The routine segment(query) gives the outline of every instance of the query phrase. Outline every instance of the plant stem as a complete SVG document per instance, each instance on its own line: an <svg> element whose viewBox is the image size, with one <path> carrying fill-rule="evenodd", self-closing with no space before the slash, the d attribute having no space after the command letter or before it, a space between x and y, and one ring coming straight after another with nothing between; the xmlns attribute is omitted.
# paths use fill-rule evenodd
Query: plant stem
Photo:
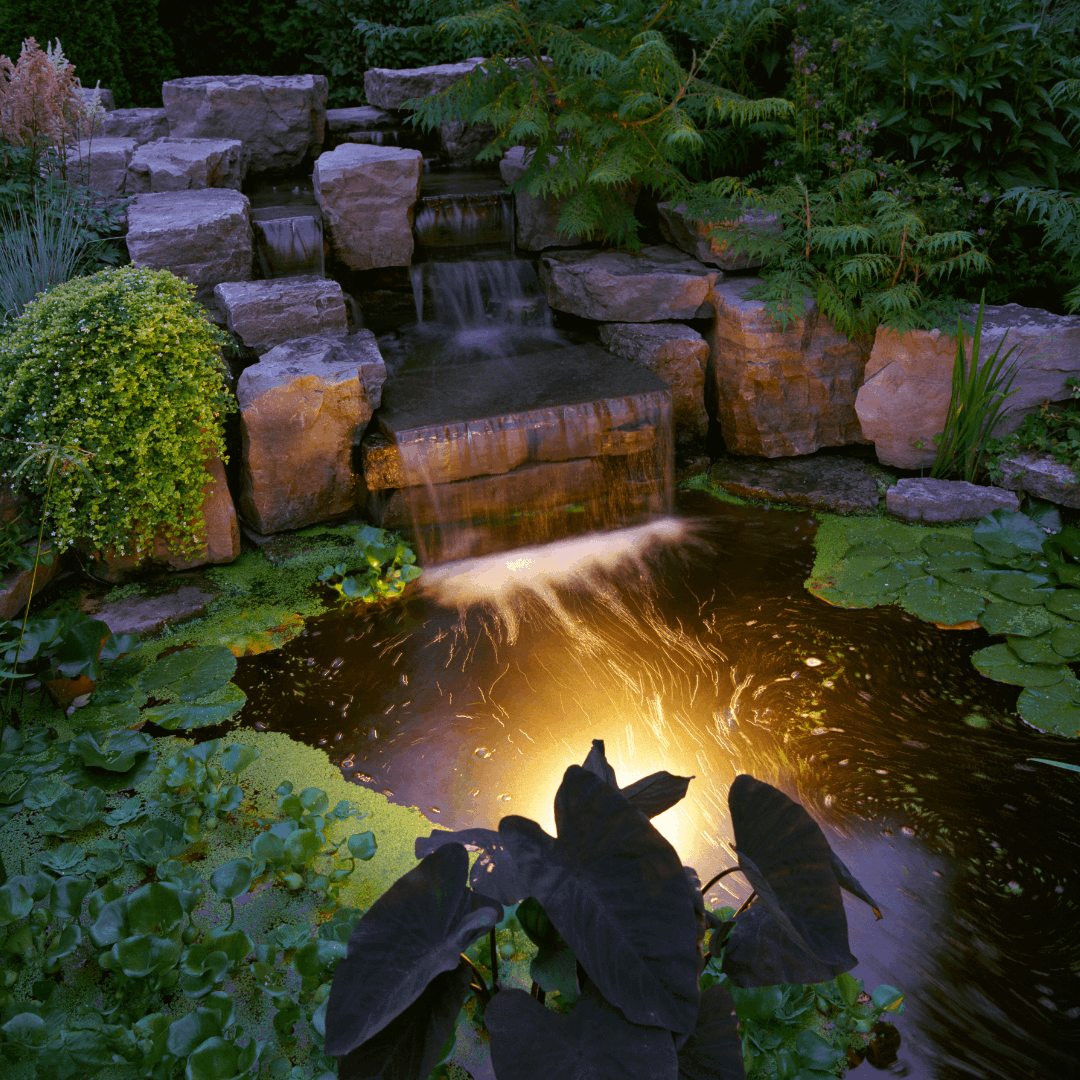
<svg viewBox="0 0 1080 1080"><path fill-rule="evenodd" d="M471 960L463 953L459 953L461 958L473 972L476 981L472 984L477 993L483 1007L490 1003L491 997L491 993L488 989L485 980Z"/></svg>
<svg viewBox="0 0 1080 1080"><path fill-rule="evenodd" d="M739 866L734 866L721 871L702 887L701 894L703 897L709 889L715 884L729 874L742 870Z"/></svg>
<svg viewBox="0 0 1080 1080"><path fill-rule="evenodd" d="M494 927L490 930L489 937L489 945L491 957L492 984L493 988L498 984L498 959L496 937L496 930Z"/></svg>
<svg viewBox="0 0 1080 1080"><path fill-rule="evenodd" d="M751 903L757 896L756 891L752 891L736 912L733 918L744 912L749 907Z"/></svg>

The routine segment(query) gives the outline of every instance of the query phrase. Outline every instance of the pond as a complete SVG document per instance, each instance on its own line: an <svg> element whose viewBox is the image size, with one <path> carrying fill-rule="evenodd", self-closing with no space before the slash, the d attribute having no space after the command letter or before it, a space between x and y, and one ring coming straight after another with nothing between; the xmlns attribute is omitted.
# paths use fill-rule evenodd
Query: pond
<svg viewBox="0 0 1080 1080"><path fill-rule="evenodd" d="M660 768L695 777L686 800L655 822L704 881L731 861L726 791L734 776L745 771L784 788L818 817L836 850L883 908L882 923L858 901L847 904L856 977L901 987L907 995L899 1057L889 1072L922 1080L1064 1078L1080 1055L1080 937L1076 931L1080 777L1028 760L1043 756L1080 764L1076 743L1037 734L1014 717L1017 690L979 677L967 658L990 640L982 631L943 631L892 608L852 611L829 607L802 588L813 561L814 519L802 513L735 506L696 492L680 492L675 516L631 530L568 540L553 549L524 549L428 572L426 589L384 613L322 616L283 650L242 660L236 678L250 697L243 721L323 746L348 777L453 829L494 824L505 814L522 813L553 829L551 798L566 765L584 760L592 738L602 738L622 784ZM749 888L730 876L709 894L711 905L744 899Z"/></svg>

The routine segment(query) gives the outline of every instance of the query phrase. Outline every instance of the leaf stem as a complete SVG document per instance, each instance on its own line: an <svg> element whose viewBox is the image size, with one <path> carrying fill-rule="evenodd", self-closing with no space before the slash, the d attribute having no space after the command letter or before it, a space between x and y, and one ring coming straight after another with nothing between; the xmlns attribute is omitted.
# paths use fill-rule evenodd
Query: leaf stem
<svg viewBox="0 0 1080 1080"><path fill-rule="evenodd" d="M473 963L464 953L460 953L461 960L465 962L472 971L476 980L472 985L477 994L480 999L482 1007L486 1007L490 1002L491 998L491 994L482 975Z"/></svg>
<svg viewBox="0 0 1080 1080"><path fill-rule="evenodd" d="M733 917L734 918L743 913L757 896L756 890L752 890L750 894L742 904Z"/></svg>
<svg viewBox="0 0 1080 1080"><path fill-rule="evenodd" d="M729 874L742 870L740 866L734 866L721 871L717 874L701 888L701 895L705 896L706 892L715 884Z"/></svg>
<svg viewBox="0 0 1080 1080"><path fill-rule="evenodd" d="M494 989L498 983L498 960L496 934L496 930L493 926L489 934L489 946L491 957L492 985Z"/></svg>

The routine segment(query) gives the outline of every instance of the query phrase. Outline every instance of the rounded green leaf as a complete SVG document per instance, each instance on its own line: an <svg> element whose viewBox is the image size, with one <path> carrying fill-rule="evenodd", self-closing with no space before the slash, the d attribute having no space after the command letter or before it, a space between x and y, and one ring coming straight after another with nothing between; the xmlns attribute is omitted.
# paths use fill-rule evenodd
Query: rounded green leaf
<svg viewBox="0 0 1080 1080"><path fill-rule="evenodd" d="M223 953L230 962L238 963L251 953L254 948L254 943L248 934L241 930L227 930L220 928L211 932L208 939L212 948Z"/></svg>
<svg viewBox="0 0 1080 1080"><path fill-rule="evenodd" d="M934 558L944 555L956 553L965 553L980 556L984 554L983 549L971 540L959 535L950 533L932 533L921 541L921 547L926 554Z"/></svg>
<svg viewBox="0 0 1080 1080"><path fill-rule="evenodd" d="M236 669L236 660L231 651L223 646L201 646L174 653L156 662L142 674L139 681L142 691L155 697L191 702L222 687L231 679Z"/></svg>
<svg viewBox="0 0 1080 1080"><path fill-rule="evenodd" d="M126 899L126 910L127 922L133 932L145 934L156 931L167 934L179 926L183 919L183 911L179 897L179 890L176 885L165 882L152 882L131 893Z"/></svg>
<svg viewBox="0 0 1080 1080"><path fill-rule="evenodd" d="M305 864L319 852L321 846L318 834L312 829L297 829L288 835L284 843L284 850L286 858L293 864Z"/></svg>
<svg viewBox="0 0 1080 1080"><path fill-rule="evenodd" d="M1045 606L1048 611L1071 619L1080 621L1080 589L1059 589L1054 592L1054 595L1046 600Z"/></svg>
<svg viewBox="0 0 1080 1080"><path fill-rule="evenodd" d="M1062 657L1052 646L1052 633L1048 632L1033 638L1017 637L1008 637L1007 644L1019 659L1029 664L1043 664L1058 665L1062 663Z"/></svg>
<svg viewBox="0 0 1080 1080"><path fill-rule="evenodd" d="M1043 530L1024 514L1014 511L997 509L974 525L972 534L975 542L993 557L1009 559L1025 552L1034 553L1040 552L1047 537Z"/></svg>
<svg viewBox="0 0 1080 1080"><path fill-rule="evenodd" d="M368 862L377 852L377 843L373 832L368 832L354 834L349 837L347 843L350 854L355 859Z"/></svg>
<svg viewBox="0 0 1080 1080"><path fill-rule="evenodd" d="M1047 613L1045 608L1019 604L1004 600L989 604L978 617L978 621L989 633L1033 637L1053 628L1054 621Z"/></svg>
<svg viewBox="0 0 1080 1080"><path fill-rule="evenodd" d="M1059 627L1051 632L1051 642L1054 650L1062 657L1070 660L1080 656L1080 626L1071 625L1063 627Z"/></svg>
<svg viewBox="0 0 1080 1080"><path fill-rule="evenodd" d="M989 584L994 594L1014 603L1031 606L1042 606L1054 593L1055 589L1045 587L1048 579L1045 575L1016 571L1012 572L996 574Z"/></svg>
<svg viewBox="0 0 1080 1080"><path fill-rule="evenodd" d="M1017 709L1025 722L1044 732L1070 737L1080 737L1080 682L1070 672L1067 677L1051 687L1025 689L1020 695Z"/></svg>
<svg viewBox="0 0 1080 1080"><path fill-rule="evenodd" d="M240 1052L235 1045L218 1036L214 1036L198 1046L188 1058L185 1070L185 1080L230 1080L237 1075Z"/></svg>
<svg viewBox="0 0 1080 1080"><path fill-rule="evenodd" d="M219 897L228 900L234 899L247 891L252 881L254 867L252 861L246 858L239 858L227 862L212 873L210 880L212 887Z"/></svg>
<svg viewBox="0 0 1080 1080"><path fill-rule="evenodd" d="M190 702L186 699L144 710L141 719L168 730L193 730L222 723L230 719L242 709L247 700L246 695L240 687L230 683L222 694L214 695L219 699L211 703L199 702Z"/></svg>
<svg viewBox="0 0 1080 1080"><path fill-rule="evenodd" d="M929 573L936 575L944 571L967 570L971 571L988 569L990 565L983 554L972 551L951 551L931 557L925 566Z"/></svg>
<svg viewBox="0 0 1080 1080"><path fill-rule="evenodd" d="M170 1025L167 1040L168 1052L182 1059L186 1057L207 1040L220 1034L221 1028L220 1016L217 1010L200 1007Z"/></svg>
<svg viewBox="0 0 1080 1080"><path fill-rule="evenodd" d="M932 577L926 577L912 583L904 588L899 595L899 604L908 612L923 620L950 626L977 618L985 605L983 599L978 594Z"/></svg>
<svg viewBox="0 0 1080 1080"><path fill-rule="evenodd" d="M1048 687L1060 682L1069 674L1068 668L1064 666L1056 666L1028 664L1023 661L1005 644L999 644L978 651L972 657L972 663L981 674L996 681L1026 687Z"/></svg>
<svg viewBox="0 0 1080 1080"><path fill-rule="evenodd" d="M27 885L31 879L23 877L11 880L0 888L0 926L9 924L27 916L31 910L34 902L33 897Z"/></svg>
<svg viewBox="0 0 1080 1080"><path fill-rule="evenodd" d="M346 955L346 945L339 942L321 939L313 939L298 949L293 959L293 966L297 973L303 977L319 977L337 961Z"/></svg>

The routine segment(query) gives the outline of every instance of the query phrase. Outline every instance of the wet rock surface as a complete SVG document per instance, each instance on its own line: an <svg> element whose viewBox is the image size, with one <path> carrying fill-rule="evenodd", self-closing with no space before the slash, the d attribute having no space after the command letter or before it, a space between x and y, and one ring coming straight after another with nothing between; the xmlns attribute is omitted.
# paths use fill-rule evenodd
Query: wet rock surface
<svg viewBox="0 0 1080 1080"><path fill-rule="evenodd" d="M347 317L341 286L335 281L310 275L255 281L221 283L213 290L219 309L225 312L227 327L243 346L262 354L291 339L314 336L344 338L348 332Z"/></svg>
<svg viewBox="0 0 1080 1080"><path fill-rule="evenodd" d="M127 190L132 193L179 191L213 187L240 190L249 165L250 153L238 139L205 139L165 137L142 145L134 152L128 167Z"/></svg>
<svg viewBox="0 0 1080 1080"><path fill-rule="evenodd" d="M164 108L146 108L142 109L125 109L106 112L95 125L95 138L132 138L140 145L165 137L169 135L169 124Z"/></svg>
<svg viewBox="0 0 1080 1080"><path fill-rule="evenodd" d="M1019 500L1013 492L963 481L954 481L924 477L901 479L886 494L886 506L889 513L907 522L933 524L947 524L978 520L997 509L1015 510L1019 509Z"/></svg>
<svg viewBox="0 0 1080 1080"><path fill-rule="evenodd" d="M144 636L155 635L165 627L202 614L208 603L218 595L208 589L193 585L185 585L171 593L159 596L133 596L117 601L100 605L93 613L94 618L104 621L115 635L134 634Z"/></svg>
<svg viewBox="0 0 1080 1080"><path fill-rule="evenodd" d="M863 348L836 331L807 297L804 315L782 331L768 316L761 301L749 299L745 294L761 280L753 277L721 282L711 295L717 317L709 339L715 381L709 392L715 395L718 417L727 449L736 454L784 457L811 453L821 448L866 441L855 410L856 395L862 382L867 355Z"/></svg>
<svg viewBox="0 0 1080 1080"><path fill-rule="evenodd" d="M1080 508L1080 485L1072 469L1067 465L1058 462L1050 456L1031 451L998 460L1003 475L1002 486L1015 491L1020 491L1067 507Z"/></svg>
<svg viewBox="0 0 1080 1080"><path fill-rule="evenodd" d="M657 207L661 232L665 240L704 263L716 266L723 270L737 270L761 266L761 258L751 258L737 231L710 237L710 228L708 223L688 218L684 206L660 202ZM780 228L778 215L757 211L739 212L736 207L730 220L742 230L779 235Z"/></svg>
<svg viewBox="0 0 1080 1080"><path fill-rule="evenodd" d="M123 195L127 190L129 165L138 147L137 141L129 137L96 137L91 140L83 140L68 150L66 160L68 169L79 182L84 183L92 190L102 195L110 196Z"/></svg>
<svg viewBox="0 0 1080 1080"><path fill-rule="evenodd" d="M841 514L864 512L876 509L881 499L881 488L888 474L872 465L857 460L831 455L773 460L750 460L728 456L714 463L707 472L710 482L730 493L748 499L782 503Z"/></svg>
<svg viewBox="0 0 1080 1080"><path fill-rule="evenodd" d="M485 57L474 57L458 63L444 64L414 68L392 69L370 68L365 72L364 81L365 95L370 106L382 109L402 109L407 101L440 93L472 72L475 67L484 62Z"/></svg>

